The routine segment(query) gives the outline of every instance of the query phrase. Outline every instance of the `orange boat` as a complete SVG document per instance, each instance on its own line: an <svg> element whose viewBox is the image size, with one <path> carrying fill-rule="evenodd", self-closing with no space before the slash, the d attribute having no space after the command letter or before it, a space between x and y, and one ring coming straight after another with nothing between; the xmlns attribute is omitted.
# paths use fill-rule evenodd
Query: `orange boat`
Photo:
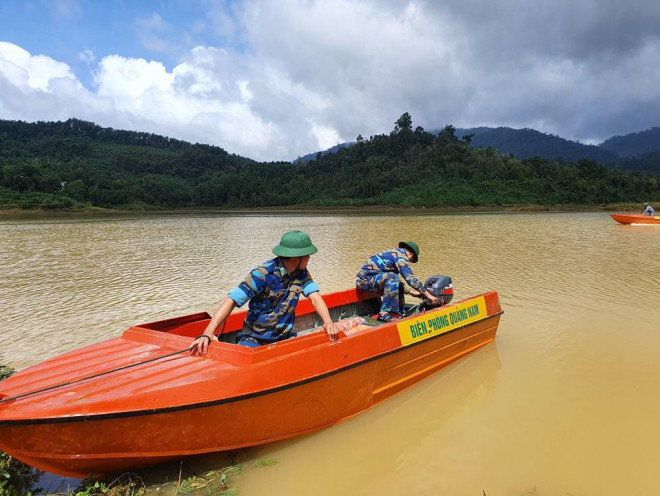
<svg viewBox="0 0 660 496"><path fill-rule="evenodd" d="M650 216L638 214L610 214L611 217L617 222L621 224L628 225L660 225L660 216Z"/></svg>
<svg viewBox="0 0 660 496"><path fill-rule="evenodd" d="M502 312L496 292L490 292L423 312L409 304L410 316L385 324L368 317L379 310L380 296L348 290L323 296L335 320L348 325L332 343L321 329L310 300L302 299L297 308L296 328L298 336L272 345L250 348L231 344L241 326L246 312L233 313L204 358L189 354L193 337L202 333L211 317L205 312L131 327L121 336L76 350L25 369L0 383L0 449L30 465L54 473L73 476L114 473L189 455L235 449L293 437L328 427L372 407L435 372L455 360L494 340Z"/></svg>

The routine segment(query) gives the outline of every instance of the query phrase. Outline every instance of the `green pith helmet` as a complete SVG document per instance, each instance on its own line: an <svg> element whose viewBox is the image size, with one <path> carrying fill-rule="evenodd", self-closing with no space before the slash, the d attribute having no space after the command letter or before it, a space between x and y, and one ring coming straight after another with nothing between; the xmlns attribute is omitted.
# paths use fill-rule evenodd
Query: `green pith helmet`
<svg viewBox="0 0 660 496"><path fill-rule="evenodd" d="M413 252L414 256L412 260L411 259L411 263L415 263L417 262L420 251L419 247L416 242L411 241L408 241L404 242L400 242L399 244L399 248L406 248Z"/></svg>
<svg viewBox="0 0 660 496"><path fill-rule="evenodd" d="M315 254L318 250L312 243L308 234L298 230L285 233L282 237L279 244L272 249L273 253L279 256L286 257L298 257Z"/></svg>

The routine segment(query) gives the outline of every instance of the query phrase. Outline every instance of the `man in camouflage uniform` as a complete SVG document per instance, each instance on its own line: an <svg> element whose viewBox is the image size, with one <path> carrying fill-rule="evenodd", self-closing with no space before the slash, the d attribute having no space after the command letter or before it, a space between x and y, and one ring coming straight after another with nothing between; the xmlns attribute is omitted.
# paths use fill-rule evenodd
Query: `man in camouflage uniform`
<svg viewBox="0 0 660 496"><path fill-rule="evenodd" d="M324 322L323 326L330 340L336 340L338 331L329 314L328 308L319 293L319 289L306 268L310 255L317 252L308 235L300 231L292 231L285 234L278 245L273 248L273 252L277 257L252 270L244 281L230 291L227 298L215 313L203 334L195 339L193 343L196 353L205 354L217 328L222 324L234 308L240 307L249 301L248 311L243 328L237 335L237 341L239 345L254 347L283 340L296 335L292 332L295 318L295 309L301 294L309 298L318 314Z"/></svg>
<svg viewBox="0 0 660 496"><path fill-rule="evenodd" d="M417 297L426 296L434 305L437 299L426 290L421 282L415 276L409 264L417 262L420 249L414 241L399 242L399 248L383 251L369 258L357 274L356 279L356 288L363 291L377 292L383 296L380 311L377 318L381 321L388 322L401 318L405 309L399 307L399 273L413 290L406 288L405 292Z"/></svg>

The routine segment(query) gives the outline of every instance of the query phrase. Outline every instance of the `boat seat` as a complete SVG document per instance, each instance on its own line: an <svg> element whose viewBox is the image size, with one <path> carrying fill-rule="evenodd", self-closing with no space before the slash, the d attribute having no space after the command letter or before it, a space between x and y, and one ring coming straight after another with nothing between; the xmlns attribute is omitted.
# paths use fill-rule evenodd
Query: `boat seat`
<svg viewBox="0 0 660 496"><path fill-rule="evenodd" d="M349 319L357 316L361 316L368 320L371 315L378 312L380 308L381 302L379 297L375 298L371 298L329 309L330 316L334 322ZM297 316L295 321L294 330L298 335L303 335L318 331L323 325L322 321L316 313L314 312L308 314Z"/></svg>

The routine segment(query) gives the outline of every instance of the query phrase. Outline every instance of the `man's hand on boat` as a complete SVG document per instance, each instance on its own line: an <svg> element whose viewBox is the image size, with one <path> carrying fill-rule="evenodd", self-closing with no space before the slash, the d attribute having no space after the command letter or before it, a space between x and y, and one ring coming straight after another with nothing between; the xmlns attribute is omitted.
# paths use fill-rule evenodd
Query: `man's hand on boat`
<svg viewBox="0 0 660 496"><path fill-rule="evenodd" d="M191 353L194 355L205 355L211 342L215 337L212 335L205 334L196 337L192 344L192 348Z"/></svg>
<svg viewBox="0 0 660 496"><path fill-rule="evenodd" d="M317 314L322 318L323 323L323 328L327 334L330 341L336 341L338 338L338 329L335 323L333 322L326 304L319 292L315 292L307 296L312 303Z"/></svg>
<svg viewBox="0 0 660 496"><path fill-rule="evenodd" d="M420 291L413 289L412 288L409 292L410 296L412 296L418 298L422 298L428 300L433 305L437 305L438 301L439 300L428 291L424 292L426 293L421 293Z"/></svg>
<svg viewBox="0 0 660 496"><path fill-rule="evenodd" d="M334 322L330 320L330 321L324 323L323 328L327 335L330 341L336 341L338 338L338 331L339 333L338 325Z"/></svg>

